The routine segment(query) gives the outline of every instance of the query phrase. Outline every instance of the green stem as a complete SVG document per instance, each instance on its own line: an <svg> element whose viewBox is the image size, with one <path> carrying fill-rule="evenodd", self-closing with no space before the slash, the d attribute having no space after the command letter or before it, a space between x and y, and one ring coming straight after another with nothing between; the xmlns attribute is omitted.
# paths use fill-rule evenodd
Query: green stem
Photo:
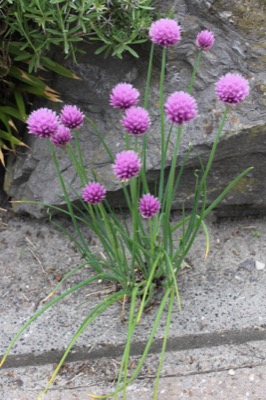
<svg viewBox="0 0 266 400"><path fill-rule="evenodd" d="M144 293L142 299L141 303L137 317L136 322L137 324L140 320L145 306L145 302L147 295L148 292L152 283L153 277L154 277L156 268L162 256L161 252L157 257L153 264L152 268L151 268L149 277L147 281Z"/></svg>
<svg viewBox="0 0 266 400"><path fill-rule="evenodd" d="M155 49L154 43L152 43L150 53L146 82L144 98L144 108L146 109L148 108L149 92L151 80L154 52L154 47ZM142 161L141 178L145 192L148 193L149 191L146 174L146 159L147 149L148 137L146 133L143 138L142 147Z"/></svg>
<svg viewBox="0 0 266 400"><path fill-rule="evenodd" d="M178 305L178 307L181 313L182 308L180 295L179 292L178 286L176 278L176 273L178 272L174 270L173 266L172 261L166 251L165 254L165 255L167 262L169 265L172 278L170 284L169 284L171 288L174 283L175 292ZM169 277L170 279L170 276ZM169 279L168 280L169 282Z"/></svg>
<svg viewBox="0 0 266 400"><path fill-rule="evenodd" d="M194 67L191 78L188 90L189 95L190 94L192 90L196 74L197 70L199 66L200 61L202 54L202 49L200 49L198 53L198 54Z"/></svg>
<svg viewBox="0 0 266 400"><path fill-rule="evenodd" d="M68 210L76 232L77 233L80 240L85 249L88 249L88 245L85 240L78 226L77 221L75 215L73 211L73 208L67 192L65 184L62 176L57 158L54 147L50 144L49 143L52 154L53 161L56 169L57 175L59 179L64 195L66 203L67 203Z"/></svg>
<svg viewBox="0 0 266 400"><path fill-rule="evenodd" d="M146 82L144 98L144 107L146 110L148 106L149 94L150 85L152 73L153 60L154 54L154 50L155 46L154 43L152 43L150 53L148 68Z"/></svg>
<svg viewBox="0 0 266 400"><path fill-rule="evenodd" d="M159 364L157 371L154 389L153 400L157 400L158 394L159 381L165 354L168 339L171 321L174 299L174 291L172 291L169 301L169 302L166 325L162 348L160 355L160 359Z"/></svg>
<svg viewBox="0 0 266 400"><path fill-rule="evenodd" d="M168 288L164 295L159 307L157 313L151 332L148 340L139 362L134 372L128 381L121 387L116 389L113 393L109 393L105 395L101 396L88 395L94 398L101 399L106 399L114 396L127 387L136 378L140 371L148 354L150 348L162 317L162 314L166 305L166 303L172 290Z"/></svg>
<svg viewBox="0 0 266 400"><path fill-rule="evenodd" d="M166 59L166 48L163 48L162 53L161 71L160 76L160 115L161 137L161 159L162 161L164 159L165 149L165 131L164 110L164 81L165 77ZM159 195L159 199L162 199L163 194L164 182L164 175L165 171L164 170L164 166L161 161L160 172L160 180Z"/></svg>
<svg viewBox="0 0 266 400"><path fill-rule="evenodd" d="M83 157L82 153L78 136L78 134L75 130L74 135L75 143L79 159L79 165L81 166L81 170L83 173L83 175L87 181L87 177L84 168L84 164Z"/></svg>
<svg viewBox="0 0 266 400"><path fill-rule="evenodd" d="M169 219L171 207L175 193L173 193L174 181L175 174L177 161L178 153L180 145L182 135L183 125L182 125L178 127L177 135L175 143L174 151L170 169L169 176L167 181L166 190L165 188L166 195L164 199L163 206L164 207L165 206L166 219Z"/></svg>
<svg viewBox="0 0 266 400"><path fill-rule="evenodd" d="M128 332L127 339L121 363L121 366L119 376L117 382L116 388L118 388L120 384L122 375L123 370L124 372L124 390L123 397L126 398L126 384L128 372L128 365L130 354L132 339L134 332L136 326L134 318L136 305L136 301L138 293L139 287L143 284L139 284L138 286L134 288L132 293L131 300L129 317L128 326Z"/></svg>
<svg viewBox="0 0 266 400"><path fill-rule="evenodd" d="M229 110L228 106L226 106L222 119L215 138L211 151L208 162L203 175L201 181L199 188L199 190L201 190L207 178L213 161L215 154L218 142L226 120L228 111Z"/></svg>
<svg viewBox="0 0 266 400"><path fill-rule="evenodd" d="M33 50L36 56L37 61L39 66L39 63L40 55L35 47L32 42L29 36L25 30L22 24L22 18L18 14L16 11L14 14L16 18L21 31L29 44ZM36 68L37 69L38 66Z"/></svg>
<svg viewBox="0 0 266 400"><path fill-rule="evenodd" d="M87 177L84 170L84 165L82 164L78 161L76 156L71 145L68 142L67 146L66 146L70 157L74 165L80 179L80 180L82 187L86 187L85 186L87 183Z"/></svg>
<svg viewBox="0 0 266 400"><path fill-rule="evenodd" d="M138 183L136 178L132 178L130 182L131 199L132 203L132 210L131 215L133 226L133 244L131 256L131 272L132 280L135 281L135 260L137 248L136 246L138 239L138 223L139 219L138 204L138 197L137 185Z"/></svg>
<svg viewBox="0 0 266 400"><path fill-rule="evenodd" d="M110 243L115 256L115 258L118 264L120 264L120 258L119 249L117 241L117 238L115 233L111 227L112 221L109 222L109 220L105 210L102 204L99 204L98 207L100 211L101 216L106 230L106 234L108 238L109 236L109 241Z"/></svg>

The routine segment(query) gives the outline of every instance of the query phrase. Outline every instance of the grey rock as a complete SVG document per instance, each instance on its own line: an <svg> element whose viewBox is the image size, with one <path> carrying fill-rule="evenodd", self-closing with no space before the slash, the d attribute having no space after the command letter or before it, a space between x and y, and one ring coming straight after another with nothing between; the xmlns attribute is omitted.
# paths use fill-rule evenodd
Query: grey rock
<svg viewBox="0 0 266 400"><path fill-rule="evenodd" d="M252 259L248 259L243 262L239 264L238 269L239 271L239 269L243 269L249 271L251 271L255 269L255 261Z"/></svg>
<svg viewBox="0 0 266 400"><path fill-rule="evenodd" d="M196 0L182 1L169 1L164 1L160 8L162 12L173 10L175 18L182 26L182 42L168 51L165 87L165 97L177 90L186 90L197 54L194 43L196 35L202 28L214 31L216 40L213 48L203 55L192 93L196 97L199 107L199 116L185 127L177 169L181 164L190 146L190 154L180 187L174 203L174 208L191 207L195 182L194 171L199 168L199 157L204 165L208 158L210 151L224 107L217 99L214 90L214 85L220 76L228 72L239 72L249 80L251 92L245 102L231 109L219 144L211 173L208 182L208 203L216 198L231 180L249 166L254 166L253 170L239 183L221 203L218 210L221 215L237 215L241 213L258 213L266 210L266 180L264 171L266 167L266 76L265 17L262 0L231 2L225 0L213 1ZM58 55L56 60L63 63L80 77L81 81L71 80L55 76L52 86L61 93L65 104L77 104L88 117L92 119L105 138L112 151L116 152L124 148L123 132L120 126L121 112L111 109L108 103L110 92L113 86L122 81L130 82L139 89L143 96L149 52L149 44L142 46L140 60L127 56L122 61L111 58L106 59L94 55L95 48L91 45L84 46L85 53L79 57L77 66L68 61L63 61ZM27 135L27 143L30 149L20 153L14 161L10 160L4 188L13 200L33 200L56 205L63 205L62 192L59 185L46 141ZM79 132L79 137L89 178L92 178L91 169L95 169L98 179L108 188L108 198L113 205L125 205L119 183L114 179L109 159L92 127L86 122ZM159 146L160 130L158 101L159 97L160 49L156 49L150 96L149 110L153 125L148 135L148 144L147 175L150 182L155 182L158 178L158 171L160 163ZM71 162L62 150L57 150L64 178L72 184L74 190L80 192L82 187ZM24 203L13 203L15 211L31 213L37 217L45 216L45 207ZM171 148L167 157L167 169L171 161ZM59 111L62 105L47 105ZM70 191L70 199L75 200L77 196Z"/></svg>

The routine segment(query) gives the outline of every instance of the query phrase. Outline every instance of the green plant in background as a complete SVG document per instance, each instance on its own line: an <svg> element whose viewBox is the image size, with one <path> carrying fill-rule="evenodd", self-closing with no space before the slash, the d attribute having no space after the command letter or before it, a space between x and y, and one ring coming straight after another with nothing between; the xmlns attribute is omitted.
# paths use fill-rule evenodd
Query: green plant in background
<svg viewBox="0 0 266 400"><path fill-rule="evenodd" d="M96 36L92 37L91 40L104 42L96 51L96 54L104 53L105 56L111 55L121 58L124 52L128 52L135 57L138 57L138 53L130 46L142 43L147 42L147 30L151 23L152 17L152 13L151 0L111 0L105 2L108 6L99 18L92 22L92 27L95 32Z"/></svg>
<svg viewBox="0 0 266 400"><path fill-rule="evenodd" d="M3 0L1 4L0 22L6 25L5 37L16 37L21 46L21 51L29 51L32 57L28 61L29 71L36 70L42 63L42 57L54 46L60 46L66 55L70 55L75 59L77 44L84 40L101 41L105 44L98 49L98 53L104 51L106 55L110 54L121 57L123 52L128 52L137 57L136 51L132 49L131 45L141 43L147 40L147 30L151 23L152 13L151 0L76 0L72 1L60 0ZM27 56L25 52L16 58L22 60Z"/></svg>
<svg viewBox="0 0 266 400"><path fill-rule="evenodd" d="M4 156L3 151L15 151L16 145L25 146L21 140L21 136L19 132L27 118L27 112L31 104L31 100L33 96L41 97L53 102L61 102L59 93L45 83L45 79L38 75L28 72L28 59L30 59L30 53L21 50L21 45L17 42L0 40L0 93L1 97L0 104L0 161L4 166ZM42 70L49 70L70 78L77 78L75 75L65 68L46 57L42 58ZM20 58L23 60L16 60Z"/></svg>
<svg viewBox="0 0 266 400"><path fill-rule="evenodd" d="M180 184L187 157L183 161L181 167L177 169L177 163L180 144L187 124L197 116L198 104L191 94L202 54L211 48L214 42L213 34L208 31L202 31L197 35L196 44L199 50L187 92L179 91L172 93L165 102L164 95L164 84L167 48L179 42L181 38L180 27L173 19L160 19L151 25L149 32L152 43L144 99L144 107L137 106L140 92L129 83L120 83L111 91L110 102L113 107L125 111L121 121L125 134L125 150L115 155L110 150L101 133L89 118L86 119L95 130L113 165L114 179L118 179L124 194L131 220L119 218L106 200L106 188L98 181L96 172L91 171L94 181L89 181L79 141L77 129L83 123L84 115L76 106L68 105L63 108L59 117L54 111L44 108L33 111L27 121L29 133L41 138L48 138L55 167L67 206L66 210L49 204L45 205L71 218L75 233L71 233L63 227L51 220L61 230L74 242L85 260L70 271L47 298L51 298L66 279L87 264L91 265L95 275L77 284L51 300L41 309L37 311L19 331L10 344L0 366L4 363L7 356L18 339L28 326L45 311L73 292L95 281L107 280L115 283L116 289L102 301L87 315L74 335L43 393L49 389L72 348L85 329L109 306L121 299L130 299L130 306L127 327L127 336L116 386L113 392L101 396L89 395L94 398L117 398L120 392L125 400L127 387L139 375L165 311L166 318L160 358L154 388L153 400L157 400L159 380L169 334L173 309L176 300L177 306L181 309L177 278L179 271L201 228L205 231L206 239L206 255L208 254L210 241L207 227L204 220L241 178L251 171L251 166L234 179L212 203L208 205L208 175L211 169L219 139L225 123L229 108L243 101L249 92L248 82L239 74L227 74L221 77L216 84L216 95L226 106L206 165L200 162L199 170L195 171L195 190L192 210L185 213L185 203L180 221L174 224L171 220L171 208ZM158 185L152 194L146 176L146 157L149 141L148 131L152 123L147 110L155 44L162 47L161 69L159 91L161 136L160 145L160 176ZM156 311L143 353L133 373L129 376L129 359L131 352L131 345L145 308L160 289L160 303ZM60 169L61 154L68 155L76 169L83 189L82 193L77 193L71 183L65 181ZM103 251L99 256L93 253L80 229L80 224L84 224L99 238ZM169 174L165 176L166 159L172 149L172 157ZM73 194L79 198L80 203L71 203L70 198ZM68 151L62 153L59 147L63 147ZM74 145L70 144L74 134ZM174 149L171 148L171 140L174 144Z"/></svg>
<svg viewBox="0 0 266 400"><path fill-rule="evenodd" d="M76 0L72 1L58 0L1 0L0 5L0 28L2 36L0 43L0 92L1 96L0 107L0 162L4 165L4 157L3 150L14 151L16 145L24 145L20 138L19 131L26 119L28 106L32 95L45 98L51 101L60 101L59 94L46 84L44 80L40 75L40 71L49 70L70 78L77 78L72 73L50 59L47 55L53 46L59 46L66 55L70 55L75 59L78 42L85 40L100 41L105 43L97 49L96 54L103 52L106 56L110 54L121 58L124 52L128 52L137 58L139 54L130 46L147 41L147 30L151 22L151 0L110 0L104 1Z"/></svg>

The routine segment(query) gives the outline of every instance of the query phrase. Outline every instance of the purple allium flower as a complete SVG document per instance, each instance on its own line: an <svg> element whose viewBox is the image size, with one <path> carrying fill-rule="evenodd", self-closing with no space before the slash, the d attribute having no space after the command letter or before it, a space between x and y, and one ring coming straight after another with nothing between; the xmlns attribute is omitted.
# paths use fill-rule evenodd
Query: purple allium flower
<svg viewBox="0 0 266 400"><path fill-rule="evenodd" d="M29 133L37 136L38 137L50 137L55 134L58 128L59 123L58 121L58 117L55 112L47 108L39 108L31 113L26 121L28 126Z"/></svg>
<svg viewBox="0 0 266 400"><path fill-rule="evenodd" d="M166 18L162 18L154 22L151 26L149 32L149 36L152 42L161 46L166 47L173 45L179 42L181 38L181 29L177 22L171 19Z"/></svg>
<svg viewBox="0 0 266 400"><path fill-rule="evenodd" d="M65 127L65 126L60 124L57 131L50 139L53 144L57 147L63 146L67 144L72 138L72 136L69 128Z"/></svg>
<svg viewBox="0 0 266 400"><path fill-rule="evenodd" d="M65 105L62 110L60 116L60 120L62 124L66 127L70 129L75 129L80 127L83 123L84 119L84 115L78 107L74 105Z"/></svg>
<svg viewBox="0 0 266 400"><path fill-rule="evenodd" d="M244 100L244 99L249 93L249 84L247 80L237 73L228 73L221 77L215 85L216 93L220 100L226 103L232 104L236 104Z"/></svg>
<svg viewBox="0 0 266 400"><path fill-rule="evenodd" d="M160 209L161 205L158 198L150 194L146 194L140 199L139 204L139 209L143 218L150 218L154 216Z"/></svg>
<svg viewBox="0 0 266 400"><path fill-rule="evenodd" d="M170 120L173 124L181 125L193 119L197 114L197 104L195 99L189 94L182 91L178 91L180 92L175 92L169 96L165 105L165 111L168 116Z"/></svg>
<svg viewBox="0 0 266 400"><path fill-rule="evenodd" d="M208 51L213 46L214 42L214 34L210 31L206 30L202 30L204 31L199 32L196 38L196 46L204 51Z"/></svg>
<svg viewBox="0 0 266 400"><path fill-rule="evenodd" d="M82 196L85 201L95 205L101 202L102 202L106 195L106 190L104 187L104 186L97 182L90 182L84 189L82 193Z"/></svg>
<svg viewBox="0 0 266 400"><path fill-rule="evenodd" d="M126 181L133 177L137 175L140 170L141 166L141 162L139 158L137 153L132 150L128 150L120 152L116 155L115 162L113 166L113 169L116 176L122 181Z"/></svg>
<svg viewBox="0 0 266 400"><path fill-rule="evenodd" d="M112 90L110 97L110 104L115 108L123 109L124 110L128 108L137 104L140 94L138 90L128 83L118 83Z"/></svg>
<svg viewBox="0 0 266 400"><path fill-rule="evenodd" d="M134 135L141 135L143 134L149 129L150 125L150 118L148 113L144 108L140 107L131 107L125 111L125 114L121 121L122 124L126 131Z"/></svg>

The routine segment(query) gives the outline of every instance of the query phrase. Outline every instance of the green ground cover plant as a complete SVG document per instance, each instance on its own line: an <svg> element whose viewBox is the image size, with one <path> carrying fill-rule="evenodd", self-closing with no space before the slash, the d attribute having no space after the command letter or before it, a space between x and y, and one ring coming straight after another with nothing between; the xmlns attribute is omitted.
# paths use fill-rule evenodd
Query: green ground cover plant
<svg viewBox="0 0 266 400"><path fill-rule="evenodd" d="M76 78L74 74L52 60L49 55L53 47L58 47L67 56L71 56L75 61L79 43L83 41L100 44L96 52L98 54L104 52L105 56L111 55L121 58L124 52L129 52L132 56L138 57L136 50L131 46L145 42L147 38L147 30L151 23L152 13L151 0L96 0L76 0L72 1L60 0L0 0L0 29L2 37L0 41L0 91L1 95L0 110L0 162L4 165L4 151L10 151L14 152L17 145L24 145L18 132L27 118L27 111L32 95L45 98L51 101L60 101L59 93L55 91L45 82L43 70L49 70L70 78Z"/></svg>
<svg viewBox="0 0 266 400"><path fill-rule="evenodd" d="M71 55L75 61L78 44L84 40L88 43L95 41L100 43L97 53L103 52L107 55L113 55L121 58L124 52L130 52L133 56L139 57L136 51L131 46L147 41L147 30L151 23L152 13L151 0L76 0L72 1L60 0L2 0L1 6L0 21L6 25L5 37L16 36L22 45L20 49L32 53L28 64L29 72L37 69L42 63L42 56L51 50L52 46L60 46L66 56ZM26 53L22 53L17 59L23 60Z"/></svg>
<svg viewBox="0 0 266 400"><path fill-rule="evenodd" d="M83 321L74 335L41 396L50 388L57 374L79 337L104 310L119 300L128 299L130 303L127 325L127 337L121 362L121 366L113 392L100 395L89 394L93 398L126 398L128 386L138 375L146 358L162 318L166 314L165 327L158 369L154 385L153 399L157 400L159 380L171 324L172 313L175 306L182 310L177 278L184 259L190 251L200 229L204 230L206 237L206 257L209 251L210 241L208 230L204 220L240 179L251 171L251 166L235 178L213 202L208 201L208 178L229 109L241 103L249 93L248 80L236 73L227 73L216 82L215 89L218 99L224 103L224 111L206 165L199 160L199 166L195 174L195 190L192 210L187 210L184 202L182 215L178 223L171 222L171 208L178 190L187 159L177 169L177 163L181 139L185 135L191 121L197 117L198 107L196 99L191 95L202 55L211 49L214 43L214 34L206 30L199 32L195 41L195 65L187 91L175 91L165 100L164 89L167 49L181 41L181 27L172 19L162 18L152 24L149 31L151 47L143 107L138 105L140 92L130 84L123 82L116 84L110 95L110 106L124 111L120 124L125 132L124 151L114 155L92 120L84 115L76 105L65 105L59 115L47 108L41 108L32 112L27 121L29 133L49 142L55 167L68 209L46 204L48 208L58 211L71 218L75 233L71 233L61 226L57 225L76 245L85 260L70 271L47 298L48 302L29 319L12 340L2 361L2 365L17 340L33 321L68 295L95 281L106 280L115 283L116 289L96 306ZM93 127L110 159L115 179L120 182L131 220L130 226L125 218L118 218L106 199L106 189L93 170L94 181L89 181L78 136L78 129L85 120ZM162 50L159 92L161 136L160 143L160 178L152 193L146 174L146 161L149 148L149 131L151 124L149 113L149 94L155 46L160 46ZM133 373L129 375L129 359L136 328L144 316L144 311L159 290L160 302L141 357ZM70 158L77 171L83 190L79 194L62 176L59 159L62 155ZM88 263L94 271L94 275L54 297L64 281ZM101 255L93 253L80 228L84 223L99 239L103 249ZM170 149L170 138L174 143L170 172L165 176L166 157ZM79 204L70 202L70 196L73 192L79 199Z"/></svg>

